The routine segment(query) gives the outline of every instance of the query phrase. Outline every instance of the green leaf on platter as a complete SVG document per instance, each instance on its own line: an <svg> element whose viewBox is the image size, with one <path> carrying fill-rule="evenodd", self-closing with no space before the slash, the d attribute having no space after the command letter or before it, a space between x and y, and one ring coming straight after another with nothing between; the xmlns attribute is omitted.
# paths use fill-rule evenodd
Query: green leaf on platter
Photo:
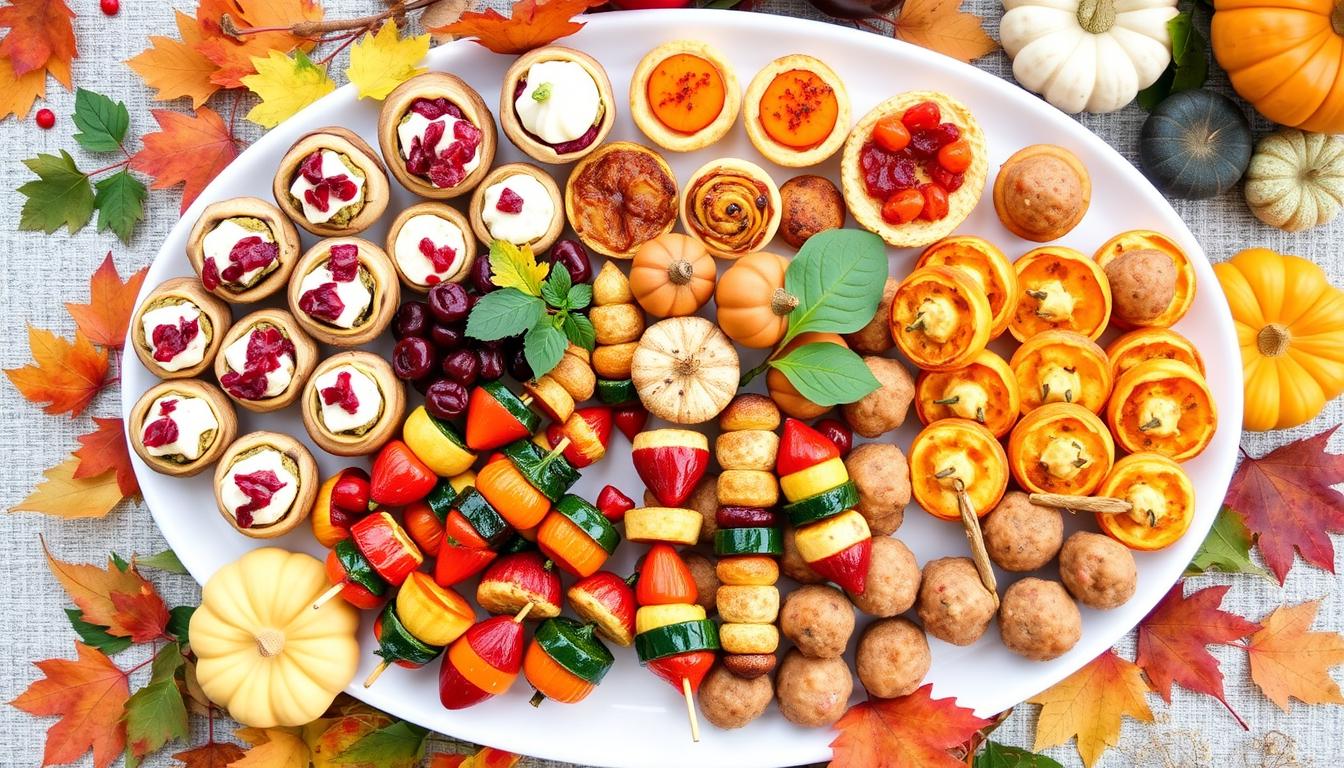
<svg viewBox="0 0 1344 768"><path fill-rule="evenodd" d="M543 302L535 296L528 295L515 288L504 288L487 293L479 298L468 317L466 332L469 337L484 341L492 341L520 334L533 327L544 312Z"/></svg>
<svg viewBox="0 0 1344 768"><path fill-rule="evenodd" d="M67 616L75 632L85 644L95 648L109 655L115 654L133 645L130 637L118 637L110 635L105 627L87 622L83 620L81 609L64 609Z"/></svg>
<svg viewBox="0 0 1344 768"><path fill-rule="evenodd" d="M595 347L595 329L587 316L572 312L567 312L564 317L563 324L563 331L570 342L591 352Z"/></svg>
<svg viewBox="0 0 1344 768"><path fill-rule="evenodd" d="M781 358L771 361L770 365L783 373L805 398L821 406L828 406L854 402L878 388L879 384L868 367L856 353L840 345L826 342L817 342L803 345Z"/></svg>
<svg viewBox="0 0 1344 768"><path fill-rule="evenodd" d="M73 234L83 228L89 221L95 208L95 193L88 177L76 167L74 160L68 152L61 150L59 155L41 154L22 162L39 178L21 185L17 191L26 198L21 213L19 229L26 231L42 231L49 234L64 225Z"/></svg>
<svg viewBox="0 0 1344 768"><path fill-rule="evenodd" d="M1021 748L1004 745L992 741L988 741L981 752L975 757L974 768L1062 768L1061 764L1049 757L1031 752Z"/></svg>
<svg viewBox="0 0 1344 768"><path fill-rule="evenodd" d="M538 263L530 247L520 247L502 240L494 240L490 246L489 256L491 269L491 281L499 288L515 288L530 296L540 296L542 282L549 272L549 265L545 263Z"/></svg>
<svg viewBox="0 0 1344 768"><path fill-rule="evenodd" d="M143 757L159 749L170 740L187 737L188 713L181 691L175 678L178 671L184 664L184 659L177 645L169 643L163 646L153 660L150 682L132 695L126 704L124 719L127 739L125 756L127 768L135 768Z"/></svg>
<svg viewBox="0 0 1344 768"><path fill-rule="evenodd" d="M1167 30L1172 42L1172 59L1167 68L1153 85L1140 91L1137 98L1139 104L1145 111L1151 111L1171 94L1201 88L1207 80L1209 63L1207 42L1195 26L1191 11L1179 13L1167 22Z"/></svg>
<svg viewBox="0 0 1344 768"><path fill-rule="evenodd" d="M586 308L591 304L592 298L592 285L585 283L581 283L573 286L569 289L567 300L568 308L577 310Z"/></svg>
<svg viewBox="0 0 1344 768"><path fill-rule="evenodd" d="M541 297L551 306L557 309L563 309L567 308L568 295L571 287L571 280L568 270L562 268L553 270L547 280L541 285Z"/></svg>
<svg viewBox="0 0 1344 768"><path fill-rule="evenodd" d="M196 610L195 606L184 605L173 607L169 613L169 620L165 627L165 632L178 640L180 645L187 645L189 640L188 633L191 618Z"/></svg>
<svg viewBox="0 0 1344 768"><path fill-rule="evenodd" d="M423 757L429 731L406 721L400 721L371 732L362 737L343 752L332 757L330 762L337 765L356 764L375 766L379 768L411 768L420 764Z"/></svg>
<svg viewBox="0 0 1344 768"><path fill-rule="evenodd" d="M827 230L809 238L787 269L785 276L785 289L799 299L799 304L792 312L783 344L803 332L825 332L846 333L856 331L871 321L881 296L888 270L885 246L879 237L869 232L851 229Z"/></svg>
<svg viewBox="0 0 1344 768"><path fill-rule="evenodd" d="M91 152L108 152L120 149L129 125L129 114L124 102L115 102L108 97L79 87L76 92L75 109L72 119L79 131L73 137L83 148Z"/></svg>
<svg viewBox="0 0 1344 768"><path fill-rule="evenodd" d="M1206 538L1185 571L1185 575L1190 576L1214 572L1255 574L1269 578L1269 573L1251 560L1249 553L1252 545L1252 536L1241 516L1229 507L1223 505Z"/></svg>
<svg viewBox="0 0 1344 768"><path fill-rule="evenodd" d="M144 206L147 190L144 183L123 169L112 175L99 180L95 184L96 191L95 206L98 211L97 231L101 232L111 229L123 243L128 241L136 224L144 218Z"/></svg>
<svg viewBox="0 0 1344 768"><path fill-rule="evenodd" d="M167 549L161 552L144 557L136 557L136 564L161 571L183 575L188 574L187 570L173 550Z"/></svg>
<svg viewBox="0 0 1344 768"><path fill-rule="evenodd" d="M567 346L567 338L564 332L557 328L555 318L543 315L524 337L524 354L535 378L539 377L551 371L558 364Z"/></svg>

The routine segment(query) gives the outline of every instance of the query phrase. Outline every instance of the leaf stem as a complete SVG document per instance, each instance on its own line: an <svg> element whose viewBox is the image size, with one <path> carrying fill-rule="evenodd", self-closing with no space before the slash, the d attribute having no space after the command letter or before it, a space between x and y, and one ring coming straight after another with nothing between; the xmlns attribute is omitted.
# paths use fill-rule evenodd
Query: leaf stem
<svg viewBox="0 0 1344 768"><path fill-rule="evenodd" d="M771 362L777 358L781 348L777 347L767 358L758 365L742 375L739 382L739 386L745 386L758 376L767 370Z"/></svg>
<svg viewBox="0 0 1344 768"><path fill-rule="evenodd" d="M413 0L404 4L398 4L387 10L361 17L318 21L305 21L287 26L278 25L257 27L239 26L228 13L221 16L221 27L226 35L236 38L257 34L283 32L303 38L314 39L331 32L364 31L391 17L427 7L438 0Z"/></svg>
<svg viewBox="0 0 1344 768"><path fill-rule="evenodd" d="M314 63L326 66L338 55L360 37L360 35L370 30L363 30L347 34L339 45L329 53ZM339 38L332 38L334 40Z"/></svg>
<svg viewBox="0 0 1344 768"><path fill-rule="evenodd" d="M129 155L126 158L120 161L98 169L86 173L85 175L91 177L129 165L130 159Z"/></svg>

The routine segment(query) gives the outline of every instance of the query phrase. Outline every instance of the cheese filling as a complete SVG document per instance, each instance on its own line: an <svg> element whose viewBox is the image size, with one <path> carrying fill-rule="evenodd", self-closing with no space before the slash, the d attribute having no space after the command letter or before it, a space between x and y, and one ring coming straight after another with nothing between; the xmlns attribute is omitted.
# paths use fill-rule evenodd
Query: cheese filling
<svg viewBox="0 0 1344 768"><path fill-rule="evenodd" d="M946 405L956 416L977 421L983 423L989 402L989 395L985 388L976 382L965 380L957 380L944 391L942 399L935 401L939 404Z"/></svg>
<svg viewBox="0 0 1344 768"><path fill-rule="evenodd" d="M1125 498L1133 507L1128 514L1138 524L1155 527L1158 523L1167 513L1167 499L1159 490L1146 483L1138 482L1130 486L1127 490Z"/></svg>
<svg viewBox="0 0 1344 768"><path fill-rule="evenodd" d="M142 315L142 326L145 340L154 354L155 362L165 371L177 371L197 365L203 360L209 341L201 324L203 315L193 303L183 301L178 303L166 304L147 311Z"/></svg>
<svg viewBox="0 0 1344 768"><path fill-rule="evenodd" d="M1073 295L1067 291L1059 280L1050 280L1041 284L1034 290L1029 290L1028 295L1038 300L1037 316L1052 322L1061 322L1070 319L1074 313L1076 301Z"/></svg>
<svg viewBox="0 0 1344 768"><path fill-rule="evenodd" d="M365 190L363 174L347 163L340 153L329 149L320 149L320 171L322 180L314 182L301 172L297 173L290 187L290 193L300 204L305 218L312 224L326 223L336 218L339 213L363 202ZM339 182L340 176L352 184L347 186Z"/></svg>
<svg viewBox="0 0 1344 768"><path fill-rule="evenodd" d="M264 374L266 384L262 397L274 397L284 392L292 380L295 368L295 360L293 355L287 352L279 355L276 359L279 367ZM242 375L247 370L248 348L252 335L259 332L255 329L249 333L244 335L223 350L227 367L234 372Z"/></svg>
<svg viewBox="0 0 1344 768"><path fill-rule="evenodd" d="M554 201L545 186L534 177L522 173L512 175L488 187L483 196L482 221L493 239L499 239L518 245L528 244L541 238L550 228L556 213Z"/></svg>
<svg viewBox="0 0 1344 768"><path fill-rule="evenodd" d="M1139 428L1144 434L1159 437L1169 437L1179 433L1179 423L1181 412L1180 404L1171 398L1158 396L1145 399L1139 409Z"/></svg>
<svg viewBox="0 0 1344 768"><path fill-rule="evenodd" d="M329 431L335 433L359 432L374 424L382 410L383 398L377 383L371 376L352 365L339 365L318 377L315 384L322 421Z"/></svg>
<svg viewBox="0 0 1344 768"><path fill-rule="evenodd" d="M525 75L526 85L515 101L514 106L520 122L527 131L549 145L560 144L576 140L583 136L600 117L603 105L598 87L589 73L579 64L572 61L554 60L534 63Z"/></svg>
<svg viewBox="0 0 1344 768"><path fill-rule="evenodd" d="M949 299L941 297L924 298L917 309L914 320L906 330L922 332L935 342L941 344L947 342L957 330L960 313Z"/></svg>
<svg viewBox="0 0 1344 768"><path fill-rule="evenodd" d="M419 214L408 219L400 229L393 246L393 257L402 273L411 282L423 285L430 285L451 280L463 271L467 246L464 234L459 226L450 220L431 214Z"/></svg>
<svg viewBox="0 0 1344 768"><path fill-rule="evenodd" d="M1072 479L1093 463L1092 457L1081 443L1066 437L1053 437L1042 452L1040 458L1040 463L1047 473L1062 480Z"/></svg>
<svg viewBox="0 0 1344 768"><path fill-rule="evenodd" d="M233 250L243 240L249 238L259 238L262 243L271 244L275 242L274 233L266 223L253 217L235 217L219 221L202 239L202 254L204 263L214 263L216 272L223 273L232 264L239 263L233 257ZM235 279L221 275L221 282L237 287L250 287L265 273L271 271L276 263L276 258L264 258L242 261L243 272Z"/></svg>
<svg viewBox="0 0 1344 768"><path fill-rule="evenodd" d="M328 261L308 273L301 282L299 292L301 296L311 292L324 293L333 292L341 305L339 312L331 316L309 313L323 321L337 327L349 329L354 327L359 319L365 315L371 305L373 296L370 289L361 278L363 273L362 266L357 272L354 280L338 281Z"/></svg>
<svg viewBox="0 0 1344 768"><path fill-rule="evenodd" d="M234 463L223 478L219 491L223 507L244 527L257 527L275 523L283 517L297 498L298 478L286 465L283 454L274 448L265 447ZM250 495L247 491L249 484L254 488ZM255 490L256 485L264 490Z"/></svg>
<svg viewBox="0 0 1344 768"><path fill-rule="evenodd" d="M447 113L432 120L417 112L409 111L398 126L397 131L402 159L410 160L411 149L417 138L423 146L426 138L426 133L432 123L443 123L443 137L438 141L439 146L445 148L455 141L455 125L459 122L466 122L474 127L469 121L462 120ZM480 165L480 146L478 142L470 159L461 164L463 175L469 174Z"/></svg>
<svg viewBox="0 0 1344 768"><path fill-rule="evenodd" d="M1041 369L1040 382L1040 391L1042 403L1064 402L1071 403L1077 400L1081 390L1081 380L1076 370L1055 364L1049 364Z"/></svg>
<svg viewBox="0 0 1344 768"><path fill-rule="evenodd" d="M141 435L142 442L150 455L158 457L170 457L179 456L186 462L196 461L208 450L213 440L213 434L219 427L215 412L203 398L166 393L151 404Z"/></svg>
<svg viewBox="0 0 1344 768"><path fill-rule="evenodd" d="M959 480L962 488L970 488L977 476L975 464L964 450L946 453L939 462L935 477L940 485L949 490L956 491Z"/></svg>

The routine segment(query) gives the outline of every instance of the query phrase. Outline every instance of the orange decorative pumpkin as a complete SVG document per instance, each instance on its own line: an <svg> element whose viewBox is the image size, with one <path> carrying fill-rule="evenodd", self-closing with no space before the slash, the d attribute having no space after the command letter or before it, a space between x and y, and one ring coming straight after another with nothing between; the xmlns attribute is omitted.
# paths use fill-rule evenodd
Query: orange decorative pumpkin
<svg viewBox="0 0 1344 768"><path fill-rule="evenodd" d="M775 403L786 415L805 420L811 419L830 411L831 407L817 405L803 396L798 391L782 372L771 367L766 376L766 385L770 396ZM782 348L778 356L782 357L792 350L805 344L830 342L848 348L848 346L840 335L832 333L809 332L800 334Z"/></svg>
<svg viewBox="0 0 1344 768"><path fill-rule="evenodd" d="M762 251L745 255L734 261L719 279L715 292L718 322L723 331L737 343L749 348L768 348L774 346L786 334L789 315L798 304L798 299L784 289L784 278L789 262L782 256Z"/></svg>
<svg viewBox="0 0 1344 768"><path fill-rule="evenodd" d="M692 315L700 309L714 293L716 268L713 258L699 241L681 234L666 233L641 245L634 255L629 278L630 287L635 299L644 310L655 317L676 317Z"/></svg>
<svg viewBox="0 0 1344 768"><path fill-rule="evenodd" d="M1111 470L1115 457L1114 441L1105 424L1093 413L1080 405L1065 403L1052 403L1033 410L1021 419L1010 434L1007 453L1010 470L1018 484L1027 492L1091 495Z"/></svg>
<svg viewBox="0 0 1344 768"><path fill-rule="evenodd" d="M1130 369L1118 379L1105 415L1117 443L1128 452L1154 452L1181 462L1195 457L1205 449L1216 431L1217 419L1215 404L1204 379L1196 370L1181 362L1159 359L1144 362Z"/></svg>

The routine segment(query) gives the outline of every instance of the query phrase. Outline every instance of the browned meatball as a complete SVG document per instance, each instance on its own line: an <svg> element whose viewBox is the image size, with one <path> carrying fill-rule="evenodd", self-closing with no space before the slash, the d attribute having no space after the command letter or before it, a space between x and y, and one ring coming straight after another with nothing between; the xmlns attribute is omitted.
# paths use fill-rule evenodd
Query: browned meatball
<svg viewBox="0 0 1344 768"><path fill-rule="evenodd" d="M915 604L921 580L921 573L914 555L908 547L898 539L887 536L875 536L872 542L871 558L867 573L865 591L859 595L850 594L851 601L863 612L877 617L891 617L909 610Z"/></svg>
<svg viewBox="0 0 1344 768"><path fill-rule="evenodd" d="M890 306L899 284L895 278L888 277L885 282L882 297L873 317L865 326L854 332L843 336L852 350L861 355L880 355L895 346L890 331L889 322Z"/></svg>
<svg viewBox="0 0 1344 768"><path fill-rule="evenodd" d="M925 565L917 603L917 612L927 632L937 638L956 645L968 645L975 642L985 631L995 612L994 599L981 581L974 564L968 557L934 559Z"/></svg>
<svg viewBox="0 0 1344 768"><path fill-rule="evenodd" d="M684 506L697 511L702 515L703 520L700 530L698 542L702 544L712 544L715 531L717 531L716 515L718 507L717 492L717 474L707 473L697 484ZM644 495L644 506L662 506L646 488Z"/></svg>
<svg viewBox="0 0 1344 768"><path fill-rule="evenodd" d="M786 595L779 613L780 630L804 655L814 658L833 658L843 654L855 626L854 608L839 589L828 585L805 585Z"/></svg>
<svg viewBox="0 0 1344 768"><path fill-rule="evenodd" d="M857 401L842 406L842 415L857 434L870 438L876 438L902 425L909 411L914 395L914 380L900 362L889 358L874 356L867 356L862 359L879 383L878 388Z"/></svg>
<svg viewBox="0 0 1344 768"><path fill-rule="evenodd" d="M791 526L784 526L783 541L783 553L780 558L780 570L787 577L801 584L817 584L827 581L824 577L814 571L802 557L797 548L795 536L795 529Z"/></svg>
<svg viewBox="0 0 1344 768"><path fill-rule="evenodd" d="M1062 235L1079 216L1079 209L1087 205L1082 182L1074 168L1058 157L1046 154L1037 154L1006 164L1000 172L1004 175L1003 190L1003 211L1011 221L1010 230L1042 235L1049 234Z"/></svg>
<svg viewBox="0 0 1344 768"><path fill-rule="evenodd" d="M708 721L721 729L734 729L742 727L756 719L765 711L774 695L774 688L770 675L762 675L749 679L738 677L720 665L716 665L703 680L698 693L700 709Z"/></svg>
<svg viewBox="0 0 1344 768"><path fill-rule="evenodd" d="M1070 536L1061 549L1059 567L1062 581L1072 595L1083 604L1096 609L1110 609L1122 605L1134 595L1137 582L1136 562L1129 549L1105 535L1080 531Z"/></svg>
<svg viewBox="0 0 1344 768"><path fill-rule="evenodd" d="M1108 263L1104 269L1109 282L1113 300L1113 312L1115 317L1130 324L1142 324L1156 319L1170 306L1176 291L1177 271L1172 258L1159 250L1145 248L1126 251Z"/></svg>
<svg viewBox="0 0 1344 768"><path fill-rule="evenodd" d="M785 656L778 669L775 682L779 708L784 717L794 724L806 727L823 727L833 725L846 711L853 684L851 671L842 658L815 659L804 656L793 648Z"/></svg>
<svg viewBox="0 0 1344 768"><path fill-rule="evenodd" d="M713 615L716 609L716 595L720 582L717 576L716 566L708 557L688 548L684 548L679 552L689 570L697 588L697 604L704 608L707 615Z"/></svg>
<svg viewBox="0 0 1344 768"><path fill-rule="evenodd" d="M903 522L905 506L909 503L911 496L910 474L907 459L899 447L889 443L867 443L856 446L845 460L846 469L859 494L858 512L865 518L874 537L885 536L897 530Z"/></svg>
<svg viewBox="0 0 1344 768"><path fill-rule="evenodd" d="M894 698L911 693L920 686L930 667L931 657L929 646L923 630L910 620L903 618L891 618L872 622L860 636L856 654L856 666L859 679L870 695L882 698Z"/></svg>
<svg viewBox="0 0 1344 768"><path fill-rule="evenodd" d="M791 247L800 248L808 238L821 231L844 227L846 208L842 194L828 178L815 175L802 175L788 180L779 189L781 200L781 218L779 233Z"/></svg>
<svg viewBox="0 0 1344 768"><path fill-rule="evenodd" d="M1063 540L1063 519L1060 510L1031 503L1027 494L1019 491L1009 491L985 518L982 528L986 549L991 560L1005 570L1015 572L1029 572L1041 568L1051 561L1059 551Z"/></svg>
<svg viewBox="0 0 1344 768"><path fill-rule="evenodd" d="M1004 594L999 614L999 626L1003 643L1010 650L1029 659L1044 661L1056 658L1074 647L1081 636L1081 616L1077 606L1058 582L1029 577L1011 585Z"/></svg>

